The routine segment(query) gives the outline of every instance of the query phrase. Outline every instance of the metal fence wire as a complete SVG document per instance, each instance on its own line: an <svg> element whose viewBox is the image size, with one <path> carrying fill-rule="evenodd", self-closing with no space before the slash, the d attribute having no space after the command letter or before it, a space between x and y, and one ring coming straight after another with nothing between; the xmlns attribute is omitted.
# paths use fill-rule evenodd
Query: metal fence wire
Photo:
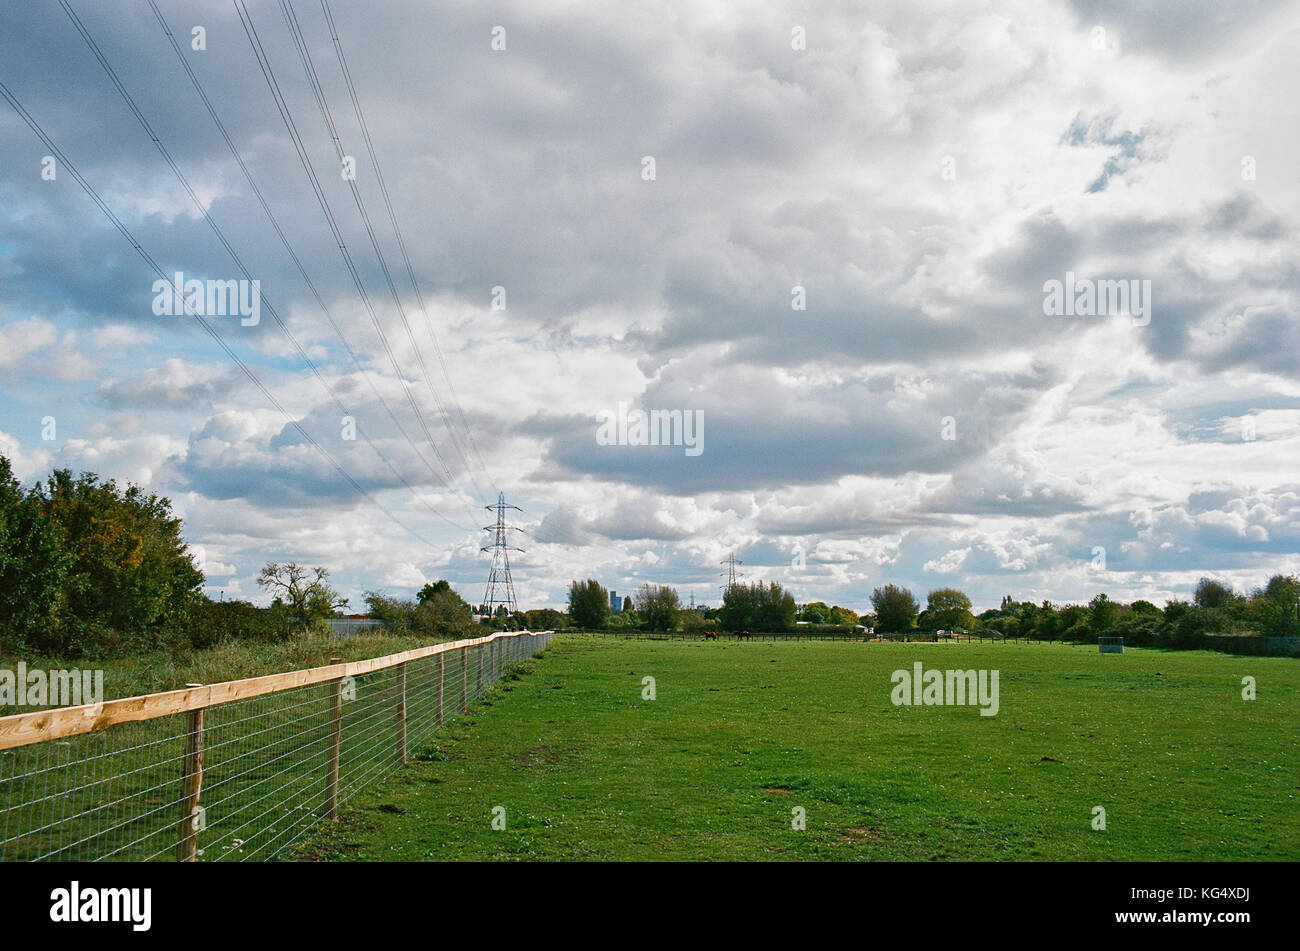
<svg viewBox="0 0 1300 951"><path fill-rule="evenodd" d="M82 717L29 714L0 718L0 861L264 860L279 856L321 822L337 816L339 805L370 782L395 770L443 724L464 712L513 665L539 653L550 641L552 632L522 632L456 642L374 660L215 685L204 696L213 697L258 691L256 695L199 705L193 690L106 702L99 713Z"/></svg>

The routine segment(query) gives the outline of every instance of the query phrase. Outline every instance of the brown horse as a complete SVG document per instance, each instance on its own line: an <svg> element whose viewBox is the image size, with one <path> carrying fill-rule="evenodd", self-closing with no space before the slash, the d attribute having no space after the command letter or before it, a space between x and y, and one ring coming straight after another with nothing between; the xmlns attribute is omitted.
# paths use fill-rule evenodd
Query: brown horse
<svg viewBox="0 0 1300 951"><path fill-rule="evenodd" d="M748 640L752 638L750 632L742 630L743 631L738 631L735 635L737 639L743 639Z"/></svg>
<svg viewBox="0 0 1300 951"><path fill-rule="evenodd" d="M704 630L704 639L709 640L717 640L717 632L709 630Z"/></svg>

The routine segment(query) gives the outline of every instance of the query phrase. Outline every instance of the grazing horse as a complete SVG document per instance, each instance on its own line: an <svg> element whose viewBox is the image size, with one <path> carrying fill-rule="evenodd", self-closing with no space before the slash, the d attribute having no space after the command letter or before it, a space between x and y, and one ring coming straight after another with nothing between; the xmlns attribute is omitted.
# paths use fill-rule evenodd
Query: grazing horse
<svg viewBox="0 0 1300 951"><path fill-rule="evenodd" d="M736 639L743 639L748 640L752 638L750 632L744 630L736 632Z"/></svg>
<svg viewBox="0 0 1300 951"><path fill-rule="evenodd" d="M717 632L709 630L704 630L704 639L709 640L717 640Z"/></svg>

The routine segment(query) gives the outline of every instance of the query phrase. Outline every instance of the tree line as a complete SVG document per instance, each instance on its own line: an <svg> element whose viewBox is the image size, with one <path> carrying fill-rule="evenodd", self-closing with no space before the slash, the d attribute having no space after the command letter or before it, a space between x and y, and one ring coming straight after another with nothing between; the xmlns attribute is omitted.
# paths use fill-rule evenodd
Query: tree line
<svg viewBox="0 0 1300 951"><path fill-rule="evenodd" d="M1261 586L1244 593L1217 579L1201 577L1188 599L1170 598L1162 608L1143 598L1127 603L1112 600L1106 593L1099 593L1086 604L1056 604L1046 599L1037 603L1004 596L999 606L973 617L969 598L956 589L946 588L930 592L924 611L908 588L890 584L873 591L874 626L881 633L948 630L985 631L1007 637L1039 640L1091 641L1100 636L1124 636L1126 644L1141 646L1188 647L1204 646L1206 636L1300 637L1300 577L1276 573Z"/></svg>
<svg viewBox="0 0 1300 951"><path fill-rule="evenodd" d="M76 656L177 647L209 647L226 638L276 640L319 629L348 604L330 585L326 568L274 563L263 568L257 583L274 597L269 609L238 600L213 601L202 593L203 576L187 549L169 499L87 473L75 478L63 468L25 490L14 477L9 460L0 455L0 650ZM644 583L612 613L608 591L594 579L574 580L568 589L568 613L546 608L497 614L493 628L545 630L573 626L590 629L703 632L707 630L791 632L802 627L851 631L860 626L880 634L965 630L1041 640L1091 640L1107 634L1139 646L1201 646L1206 635L1300 636L1300 577L1277 573L1260 587L1242 593L1211 577L1200 579L1189 600L1171 599L1162 608L1144 599L1123 604L1100 592L1086 604L1018 601L1007 595L997 608L974 615L968 595L950 586L929 591L924 609L909 589L892 583L873 589L870 608L862 612L820 601L798 605L792 595L776 582L737 583L726 589L720 607L691 611L672 586ZM475 631L474 610L443 579L426 585L410 599L370 591L365 596L368 612L393 633L442 638L467 636Z"/></svg>
<svg viewBox="0 0 1300 951"><path fill-rule="evenodd" d="M568 594L568 622L576 627L593 630L643 630L653 632L683 631L693 633L709 630L748 630L756 632L782 632L794 629L799 609L792 595L775 582L737 583L726 588L721 607L705 610L694 610L684 607L676 590L668 585L643 584L631 598L625 598L621 612L612 612L608 591L594 579L571 581Z"/></svg>
<svg viewBox="0 0 1300 951"><path fill-rule="evenodd" d="M181 520L173 514L170 500L132 485L124 487L88 472L76 477L62 468L25 490L14 476L10 460L0 455L0 653L84 657L167 649L211 647L224 640L280 641L309 632L325 631L325 622L349 605L330 584L326 567L270 562L260 573L256 583L273 597L268 609L243 600L213 600L202 593L204 578L181 535ZM367 591L366 602L372 616L383 621L390 633L442 638L465 636L474 630L472 609L443 579L427 585L409 600Z"/></svg>
<svg viewBox="0 0 1300 951"><path fill-rule="evenodd" d="M1250 592L1239 592L1217 579L1201 578L1188 600L1170 599L1162 608L1144 599L1124 604L1101 592L1085 604L1019 601L1006 595L997 608L974 615L969 595L951 586L929 591L924 607L907 587L891 583L873 589L870 609L861 612L820 601L797 605L792 595L775 582L740 583L726 589L721 607L698 612L684 609L675 590L663 585L644 584L620 613L611 613L607 590L592 578L570 583L567 622L582 629L698 632L709 629L788 633L799 630L803 621L812 629L870 630L879 635L915 633L964 632L1040 640L1093 641L1099 636L1120 636L1133 646L1203 647L1207 636L1300 636L1300 577L1278 573Z"/></svg>

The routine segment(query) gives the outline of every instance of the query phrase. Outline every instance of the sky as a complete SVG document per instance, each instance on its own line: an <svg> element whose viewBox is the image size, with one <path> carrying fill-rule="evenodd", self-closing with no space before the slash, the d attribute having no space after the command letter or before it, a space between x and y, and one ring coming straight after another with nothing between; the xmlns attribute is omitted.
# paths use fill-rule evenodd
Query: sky
<svg viewBox="0 0 1300 951"><path fill-rule="evenodd" d="M255 576L270 561L323 565L357 610L366 590L410 597L424 582L445 577L472 603L482 598L496 493L512 504L513 575L520 607L563 607L571 579L594 578L623 595L645 583L674 585L684 601L717 604L722 560L735 553L744 580L780 581L797 597L867 610L874 587L962 588L980 611L1001 600L1184 599L1204 574L1246 590L1300 564L1300 328L1297 324L1300 100L1296 94L1297 3L980 2L640 3L247 2L207 0L154 0L179 54L147 0L107 3L37 0L9 9L0 42L0 80L61 154L0 100L0 451L28 485L58 467L139 484L171 498L212 595L267 602ZM158 276L83 188L73 168L169 279L257 282L258 318L159 311ZM636 415L673 410L693 426L638 445ZM1052 306L1054 281L1072 306Z"/></svg>

